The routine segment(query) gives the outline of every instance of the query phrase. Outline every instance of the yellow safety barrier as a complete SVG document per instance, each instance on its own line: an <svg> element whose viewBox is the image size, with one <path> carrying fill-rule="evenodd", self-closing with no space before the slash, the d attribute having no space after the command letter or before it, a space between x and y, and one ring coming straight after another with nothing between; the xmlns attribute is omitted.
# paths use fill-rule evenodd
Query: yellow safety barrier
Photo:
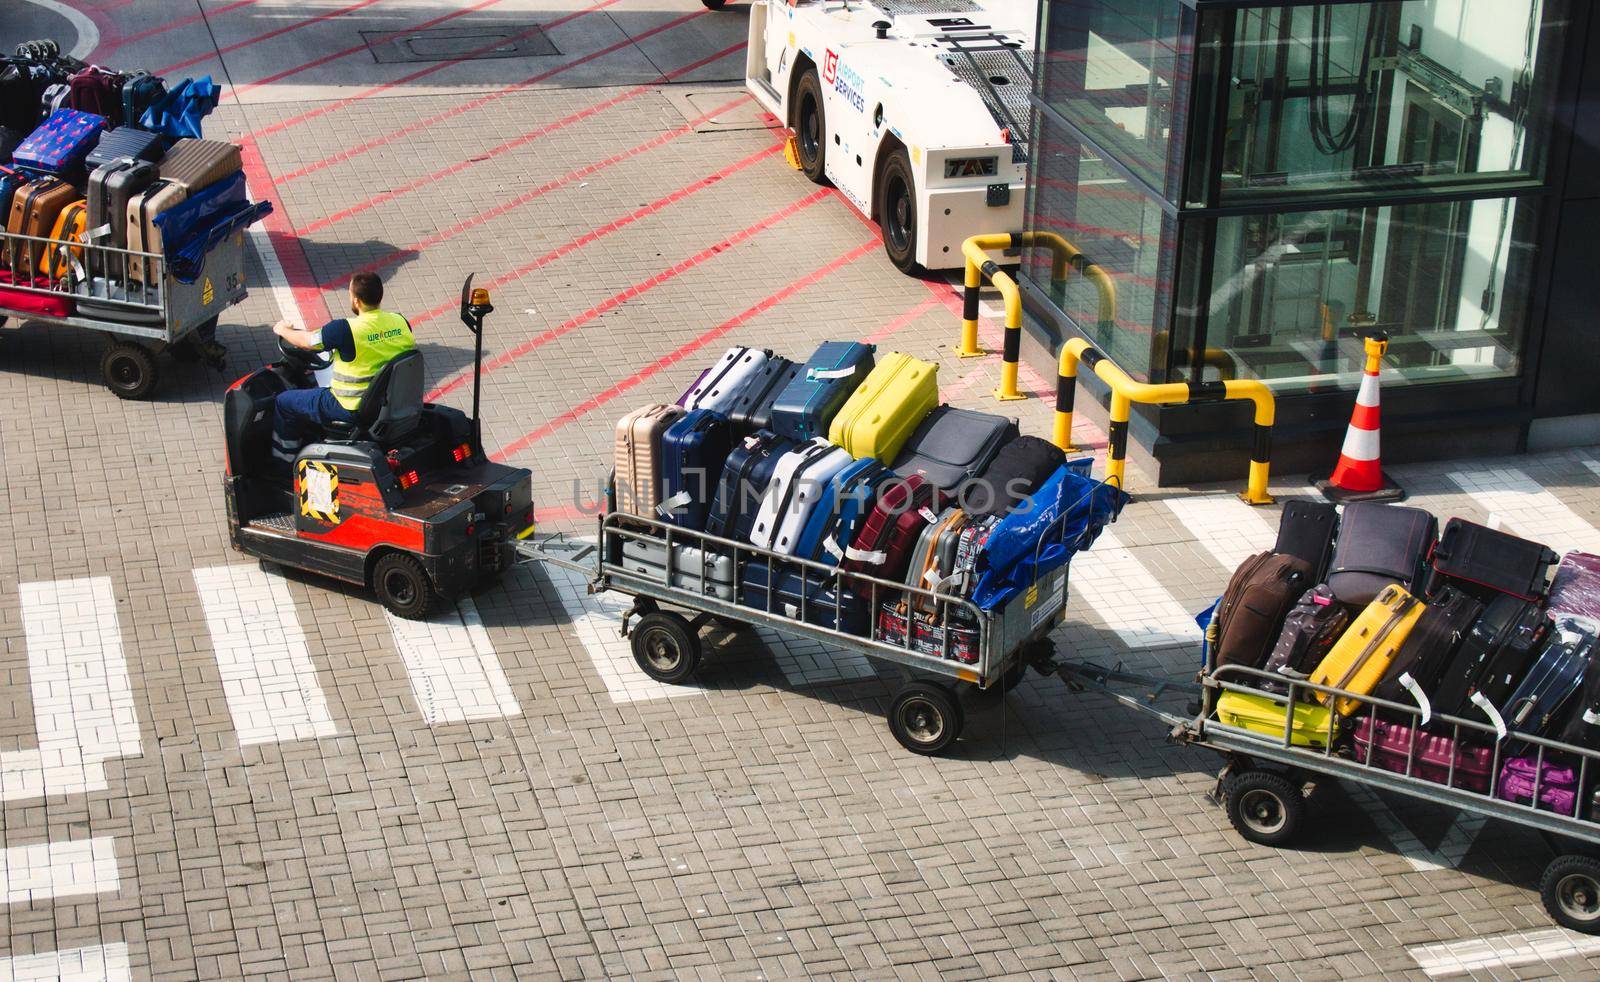
<svg viewBox="0 0 1600 982"><path fill-rule="evenodd" d="M1137 382L1085 340L1073 337L1062 344L1058 367L1054 443L1069 452L1075 390L1080 361L1109 386L1112 391L1105 480L1125 489L1125 464L1132 403L1159 405L1231 400L1250 400L1254 405L1254 439L1246 491L1240 497L1249 504L1262 505L1274 502L1267 490L1269 478L1272 428L1275 421L1275 400L1269 388L1259 380L1229 380L1206 382L1151 384Z"/></svg>

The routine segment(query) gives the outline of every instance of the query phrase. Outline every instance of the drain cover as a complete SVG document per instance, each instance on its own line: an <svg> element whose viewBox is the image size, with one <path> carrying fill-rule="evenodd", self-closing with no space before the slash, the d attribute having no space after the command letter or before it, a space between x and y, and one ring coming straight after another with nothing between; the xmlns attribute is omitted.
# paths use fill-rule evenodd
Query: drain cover
<svg viewBox="0 0 1600 982"><path fill-rule="evenodd" d="M496 26L468 28L445 28L416 31L361 31L362 39L379 63L410 63L455 60L477 60L557 55L561 53L538 24L508 24Z"/></svg>

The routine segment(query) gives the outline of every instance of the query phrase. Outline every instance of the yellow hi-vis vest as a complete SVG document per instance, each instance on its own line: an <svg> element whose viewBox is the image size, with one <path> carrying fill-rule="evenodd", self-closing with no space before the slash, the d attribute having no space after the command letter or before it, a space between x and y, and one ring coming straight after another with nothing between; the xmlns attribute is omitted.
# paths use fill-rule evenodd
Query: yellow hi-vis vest
<svg viewBox="0 0 1600 982"><path fill-rule="evenodd" d="M364 393L385 365L395 357L416 347L410 326L402 316L381 310L370 310L348 319L355 345L355 358L346 362L337 351L332 352L332 378L331 391L339 403L347 410L356 410Z"/></svg>

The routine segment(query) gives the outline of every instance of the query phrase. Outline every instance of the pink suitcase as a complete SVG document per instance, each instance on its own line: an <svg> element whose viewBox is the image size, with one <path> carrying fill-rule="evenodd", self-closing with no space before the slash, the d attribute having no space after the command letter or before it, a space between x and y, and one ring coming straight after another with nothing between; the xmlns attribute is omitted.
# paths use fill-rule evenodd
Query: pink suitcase
<svg viewBox="0 0 1600 982"><path fill-rule="evenodd" d="M1600 620L1600 556L1574 551L1566 554L1557 567L1549 594L1547 610L1552 619L1564 614L1573 614Z"/></svg>
<svg viewBox="0 0 1600 982"><path fill-rule="evenodd" d="M1381 720L1376 722L1377 734L1373 765L1397 773L1406 773L1408 754L1412 754L1411 775L1431 782L1486 794L1491 786L1492 749L1457 746L1451 737L1433 735L1417 730L1413 749L1413 730L1406 726ZM1368 716L1359 720L1354 733L1355 758L1358 763L1366 763L1374 720ZM1449 773L1454 755L1454 774Z"/></svg>

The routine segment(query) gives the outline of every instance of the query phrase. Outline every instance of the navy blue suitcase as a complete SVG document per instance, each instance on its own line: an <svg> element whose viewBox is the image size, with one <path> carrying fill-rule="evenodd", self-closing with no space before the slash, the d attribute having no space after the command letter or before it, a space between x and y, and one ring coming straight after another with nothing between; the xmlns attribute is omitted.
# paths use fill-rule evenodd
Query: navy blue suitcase
<svg viewBox="0 0 1600 982"><path fill-rule="evenodd" d="M1581 683L1596 642L1595 625L1583 618L1557 617L1542 650L1501 711L1509 729L1535 735L1543 735Z"/></svg>
<svg viewBox="0 0 1600 982"><path fill-rule="evenodd" d="M794 442L766 430L735 441L729 451L705 525L705 531L711 535L748 542L759 508L760 502L774 475L779 460L796 446Z"/></svg>
<svg viewBox="0 0 1600 982"><path fill-rule="evenodd" d="M862 458L847 466L828 484L799 537L794 556L837 566L875 503L878 491L886 482L897 479L893 471L874 458Z"/></svg>
<svg viewBox="0 0 1600 982"><path fill-rule="evenodd" d="M708 512L729 453L729 423L726 417L712 410L697 409L689 412L670 425L662 435L663 499L657 511L664 520L681 527L699 531L705 529Z"/></svg>
<svg viewBox="0 0 1600 982"><path fill-rule="evenodd" d="M153 162L158 162L164 155L168 141L163 135L127 126L121 126L104 132L85 160L87 169L92 171L123 158Z"/></svg>
<svg viewBox="0 0 1600 982"><path fill-rule="evenodd" d="M766 561L754 560L745 566L740 585L740 603L745 606L853 635L865 636L869 631L870 611L854 591L846 589L838 596L834 588L836 577L804 569L805 599L802 612L802 567L781 564L775 580Z"/></svg>
<svg viewBox="0 0 1600 982"><path fill-rule="evenodd" d="M873 346L864 343L829 341L820 345L797 376L782 389L771 408L771 427L777 434L801 441L826 437L831 420L874 367Z"/></svg>

